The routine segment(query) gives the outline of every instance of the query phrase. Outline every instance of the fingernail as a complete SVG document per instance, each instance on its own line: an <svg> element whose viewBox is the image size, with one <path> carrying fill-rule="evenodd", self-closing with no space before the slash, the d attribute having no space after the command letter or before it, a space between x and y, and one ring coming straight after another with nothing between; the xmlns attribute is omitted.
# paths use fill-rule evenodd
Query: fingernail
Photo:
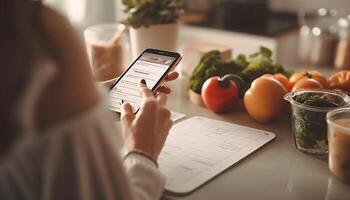
<svg viewBox="0 0 350 200"><path fill-rule="evenodd" d="M140 82L145 85L147 85L145 79L141 79L141 81Z"/></svg>
<svg viewBox="0 0 350 200"><path fill-rule="evenodd" d="M119 103L120 105L124 104L124 100L122 98Z"/></svg>

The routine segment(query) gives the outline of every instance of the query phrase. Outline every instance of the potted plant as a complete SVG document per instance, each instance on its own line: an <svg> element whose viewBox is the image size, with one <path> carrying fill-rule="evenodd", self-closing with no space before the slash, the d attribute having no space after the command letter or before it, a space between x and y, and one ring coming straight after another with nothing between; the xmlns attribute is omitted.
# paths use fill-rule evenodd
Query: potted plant
<svg viewBox="0 0 350 200"><path fill-rule="evenodd" d="M129 27L132 55L134 58L146 48L153 48L174 51L177 47L177 42L179 25L177 22L181 13L183 12L184 0L122 0L125 7L125 12L127 16L126 23Z"/></svg>

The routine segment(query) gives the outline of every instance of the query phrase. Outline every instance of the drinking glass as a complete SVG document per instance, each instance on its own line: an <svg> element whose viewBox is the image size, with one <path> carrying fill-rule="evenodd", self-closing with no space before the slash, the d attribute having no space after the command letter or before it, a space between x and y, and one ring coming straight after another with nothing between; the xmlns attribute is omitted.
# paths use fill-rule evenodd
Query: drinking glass
<svg viewBox="0 0 350 200"><path fill-rule="evenodd" d="M341 108L343 109L338 109L331 111L327 113L328 132L329 148L329 167L331 172L337 177L347 183L350 183L350 108Z"/></svg>
<svg viewBox="0 0 350 200"><path fill-rule="evenodd" d="M116 23L114 24L102 24L89 27L84 31L85 42L93 74L96 80L101 81L105 81L114 78L122 73L125 67L125 62L126 52L125 48L126 40L123 34L125 30L125 25Z"/></svg>

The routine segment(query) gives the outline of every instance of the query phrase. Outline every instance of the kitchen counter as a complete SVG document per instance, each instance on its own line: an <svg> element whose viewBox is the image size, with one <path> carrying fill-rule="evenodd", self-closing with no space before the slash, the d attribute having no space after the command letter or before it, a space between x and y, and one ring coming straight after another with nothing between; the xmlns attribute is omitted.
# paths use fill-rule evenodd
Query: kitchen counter
<svg viewBox="0 0 350 200"><path fill-rule="evenodd" d="M277 136L274 140L252 154L235 165L226 170L215 178L190 194L179 196L165 193L163 199L195 200L218 199L222 200L229 199L242 199L297 200L301 199L310 200L314 199L339 200L350 198L350 186L343 183L334 177L329 171L328 166L327 159L322 159L307 155L296 150L294 143L291 125L291 120L289 115L285 114L281 116L276 120L268 124L260 124L251 119L244 109L238 109L226 114L216 114L204 108L190 102L187 97L185 77L170 84L173 91L168 100L168 105L170 109L187 115L187 117L196 116L201 116L274 132ZM327 67L320 71L333 71Z"/></svg>
<svg viewBox="0 0 350 200"><path fill-rule="evenodd" d="M295 147L290 116L285 114L269 124L263 124L255 122L247 113L244 109L237 109L229 113L223 114L216 114L203 107L191 103L187 97L186 78L183 77L167 85L172 88L172 92L168 98L168 107L174 111L186 114L186 117L199 116L215 119L250 127L270 131L276 134L276 138L271 142L228 169L196 190L189 194L183 195L176 195L165 192L162 199L168 200L227 200L252 200L256 199L281 200L317 200L321 199L330 200L350 200L350 186L343 183L333 176L329 170L327 160L313 157L300 152ZM192 42L205 42L214 35L216 39L212 42L223 44L230 43L235 56L239 53L251 53L257 50L259 45L269 46L270 39L265 37L248 35L240 35L236 33L231 33L213 29L199 28L191 26L182 26L180 31L179 46ZM297 71L313 70L317 70L327 76L331 75L335 70L329 67L316 68L302 66L300 65L286 65L287 68ZM289 53L284 52L282 56L290 57ZM179 70L184 66L179 66ZM245 46L241 46L244 42ZM295 46L289 48L293 49Z"/></svg>
<svg viewBox="0 0 350 200"><path fill-rule="evenodd" d="M249 34L231 31L198 26L182 25L180 28L178 45L181 53L184 46L195 43L216 44L220 45L224 45L232 49L232 56L235 57L240 54L244 54L249 55L259 50L260 46L266 47L270 49L274 52L272 57L279 62L289 67L290 66L296 64L298 61L297 57L298 41L298 31L293 31L273 37L268 37L266 36ZM187 54L184 54L183 57L186 58Z"/></svg>

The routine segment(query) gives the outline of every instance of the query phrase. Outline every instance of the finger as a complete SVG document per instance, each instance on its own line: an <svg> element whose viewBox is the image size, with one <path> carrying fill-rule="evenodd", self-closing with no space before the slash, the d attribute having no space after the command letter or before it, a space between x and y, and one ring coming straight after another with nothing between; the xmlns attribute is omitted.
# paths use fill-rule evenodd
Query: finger
<svg viewBox="0 0 350 200"><path fill-rule="evenodd" d="M140 87L140 93L143 100L143 101L152 100L154 99L154 96L151 90L147 88L143 87Z"/></svg>
<svg viewBox="0 0 350 200"><path fill-rule="evenodd" d="M169 110L167 108L163 107L161 108L160 108L158 112L159 122L165 123L163 122L168 121L169 121L171 116L171 114Z"/></svg>
<svg viewBox="0 0 350 200"><path fill-rule="evenodd" d="M139 84L141 87L147 87L147 84L145 79L140 79Z"/></svg>
<svg viewBox="0 0 350 200"><path fill-rule="evenodd" d="M173 124L173 120L169 120L167 127L167 131L168 131L172 128Z"/></svg>
<svg viewBox="0 0 350 200"><path fill-rule="evenodd" d="M144 99L154 98L153 94L151 90L147 88L146 81L143 79L142 79L139 84L139 90L142 97Z"/></svg>
<svg viewBox="0 0 350 200"><path fill-rule="evenodd" d="M135 117L135 121L139 124L146 130L155 130L156 121L157 121L156 115L158 107L158 102L157 104L156 100L146 100L148 101L143 101L141 104L139 112L137 113Z"/></svg>
<svg viewBox="0 0 350 200"><path fill-rule="evenodd" d="M121 120L124 121L124 120L128 122L132 121L132 120L134 116L132 107L129 103L125 102L127 103L123 103L121 106Z"/></svg>
<svg viewBox="0 0 350 200"><path fill-rule="evenodd" d="M179 73L175 71L171 72L166 76L166 81L171 81L177 79L179 77Z"/></svg>
<svg viewBox="0 0 350 200"><path fill-rule="evenodd" d="M164 134L161 136L164 138L164 142L169 134L169 132L173 125L173 121L171 120L170 120L167 122L166 123L163 130L162 131Z"/></svg>
<svg viewBox="0 0 350 200"><path fill-rule="evenodd" d="M165 86L161 86L157 91L158 92L166 94L170 94L171 93L171 89Z"/></svg>
<svg viewBox="0 0 350 200"><path fill-rule="evenodd" d="M165 106L166 105L167 97L165 94L161 93L157 95L157 98L156 98L159 105L160 106Z"/></svg>

